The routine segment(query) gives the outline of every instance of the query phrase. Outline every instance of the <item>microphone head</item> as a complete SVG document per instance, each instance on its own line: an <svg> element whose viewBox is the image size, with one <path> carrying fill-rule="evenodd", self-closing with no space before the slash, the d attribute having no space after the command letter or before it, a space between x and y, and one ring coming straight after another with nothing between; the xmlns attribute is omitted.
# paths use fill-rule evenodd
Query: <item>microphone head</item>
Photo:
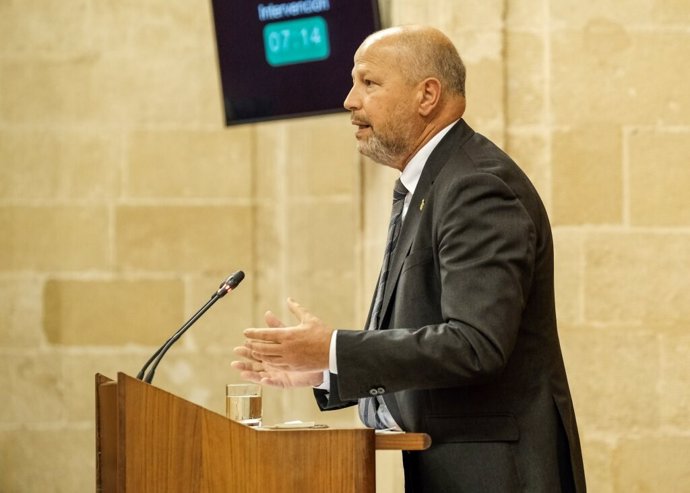
<svg viewBox="0 0 690 493"><path fill-rule="evenodd" d="M226 295L230 291L236 288L239 283L244 279L245 275L243 271L237 271L231 275L224 281L220 285L218 289L215 294L215 296L222 297Z"/></svg>
<svg viewBox="0 0 690 493"><path fill-rule="evenodd" d="M245 276L244 272L240 270L232 274L224 283L228 285L230 289L232 289L236 288L239 284L245 277Z"/></svg>

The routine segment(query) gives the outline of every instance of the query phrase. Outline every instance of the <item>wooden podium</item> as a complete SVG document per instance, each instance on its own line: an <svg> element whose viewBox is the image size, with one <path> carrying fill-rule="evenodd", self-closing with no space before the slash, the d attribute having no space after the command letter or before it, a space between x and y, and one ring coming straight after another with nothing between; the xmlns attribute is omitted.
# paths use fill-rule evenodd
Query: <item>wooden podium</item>
<svg viewBox="0 0 690 493"><path fill-rule="evenodd" d="M122 373L118 373L117 381L96 374L96 475L97 491L106 493L207 492L278 493L282 492L309 493L375 493L375 449L422 450L430 446L430 438L424 434L375 435L371 429L329 429L271 430L253 429Z"/></svg>

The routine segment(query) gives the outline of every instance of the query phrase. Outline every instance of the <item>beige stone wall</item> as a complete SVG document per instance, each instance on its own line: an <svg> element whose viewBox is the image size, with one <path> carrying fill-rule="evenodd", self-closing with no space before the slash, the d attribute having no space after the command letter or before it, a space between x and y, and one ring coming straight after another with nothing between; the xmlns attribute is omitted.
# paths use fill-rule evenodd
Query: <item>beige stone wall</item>
<svg viewBox="0 0 690 493"><path fill-rule="evenodd" d="M358 158L346 114L223 129L209 5L189 0L107 1L78 0L0 3L0 386L6 395L0 410L0 492L92 491L94 480L93 373L137 372L152 350L205 301L222 278L235 269L246 270L247 280L203 318L166 357L157 374L157 385L223 413L223 385L238 379L227 367L243 327L258 324L268 307L288 319L283 300L291 294L339 328L362 324L380 261L392 173ZM682 491L690 486L690 247L690 119L688 47L690 43L690 5L684 0L579 1L569 0L383 0L386 23L426 22L442 28L456 41L468 66L468 122L503 146L519 161L538 187L550 211L556 239L557 295L563 347L579 419L591 492ZM352 410L318 416L307 391L266 392L267 421L313 417L337 426L356 423ZM402 492L398 454L379 453L379 492Z"/></svg>

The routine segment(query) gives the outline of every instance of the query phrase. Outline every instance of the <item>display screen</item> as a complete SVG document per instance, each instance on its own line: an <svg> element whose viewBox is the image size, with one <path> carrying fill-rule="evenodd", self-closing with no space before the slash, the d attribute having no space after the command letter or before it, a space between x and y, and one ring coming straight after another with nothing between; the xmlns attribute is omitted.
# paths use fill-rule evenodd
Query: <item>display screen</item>
<svg viewBox="0 0 690 493"><path fill-rule="evenodd" d="M222 86L226 124L230 125L274 119L343 111L342 103L350 88L354 51L367 36L380 28L377 0L296 0L265 2L246 0L212 0L219 66Z"/></svg>

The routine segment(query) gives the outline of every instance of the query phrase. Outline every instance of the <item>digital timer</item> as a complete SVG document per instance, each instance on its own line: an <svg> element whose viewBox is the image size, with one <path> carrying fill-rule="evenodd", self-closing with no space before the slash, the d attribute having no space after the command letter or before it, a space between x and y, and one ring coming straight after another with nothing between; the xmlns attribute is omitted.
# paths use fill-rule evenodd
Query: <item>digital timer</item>
<svg viewBox="0 0 690 493"><path fill-rule="evenodd" d="M330 54L330 46L327 23L323 17L319 16L310 17L266 24L263 29L263 35L265 56L268 64L274 67L293 64L310 62L327 59Z"/></svg>

